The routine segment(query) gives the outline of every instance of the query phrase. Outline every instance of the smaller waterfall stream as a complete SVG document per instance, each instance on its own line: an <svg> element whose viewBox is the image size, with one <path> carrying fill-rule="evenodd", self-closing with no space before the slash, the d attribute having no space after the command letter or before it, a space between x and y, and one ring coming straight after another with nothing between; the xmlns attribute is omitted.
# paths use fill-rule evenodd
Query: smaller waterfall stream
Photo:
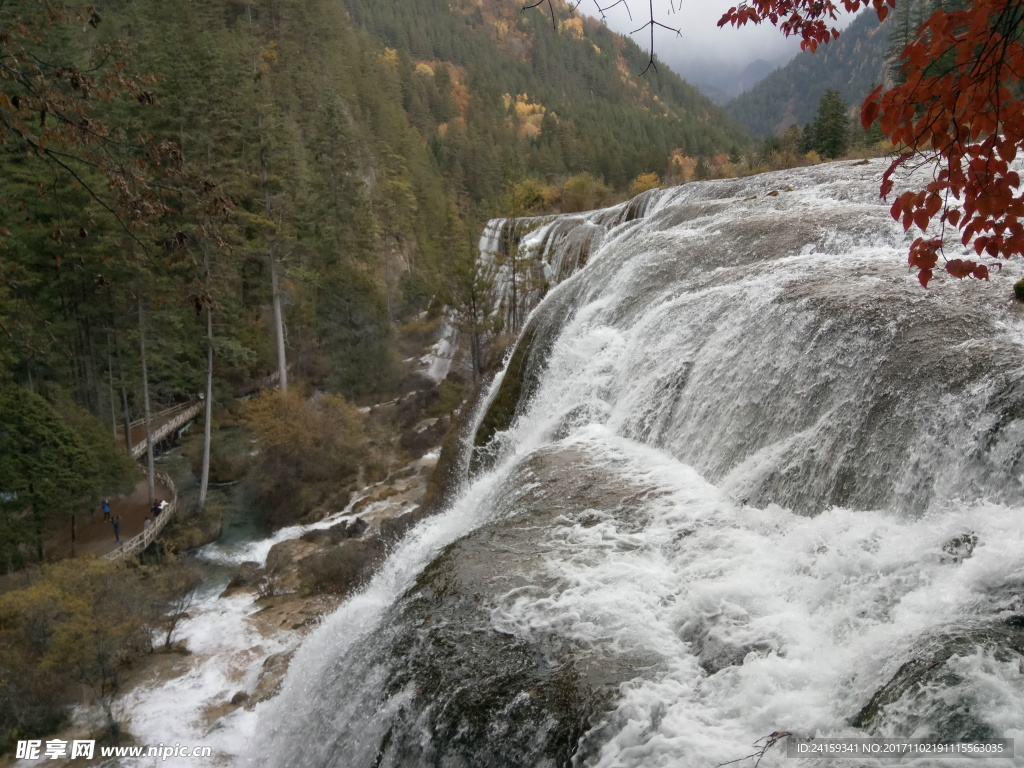
<svg viewBox="0 0 1024 768"><path fill-rule="evenodd" d="M1024 321L1008 289L1022 269L1010 264L991 284L938 279L924 292L903 266L907 239L877 196L878 165L836 164L744 179L686 185L602 212L530 223L520 243L539 255L532 289L545 297L530 317L505 375L494 383L477 438L475 472L449 510L415 528L367 589L344 604L299 648L280 697L256 708L261 764L276 766L531 766L711 766L742 758L755 740L779 729L819 736L898 736L942 739L1015 738L1016 755L988 765L1024 765ZM494 221L483 243L498 239L507 225ZM776 749L760 765L781 766L788 760ZM917 764L960 765L959 760L934 758Z"/></svg>

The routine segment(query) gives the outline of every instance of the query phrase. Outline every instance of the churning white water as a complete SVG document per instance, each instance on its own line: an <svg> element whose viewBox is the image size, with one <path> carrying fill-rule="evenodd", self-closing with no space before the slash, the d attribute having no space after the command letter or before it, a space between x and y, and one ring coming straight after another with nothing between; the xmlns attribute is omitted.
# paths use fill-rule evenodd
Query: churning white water
<svg viewBox="0 0 1024 768"><path fill-rule="evenodd" d="M1010 264L989 283L936 278L925 292L904 266L908 240L876 195L881 161L865 165L845 163L665 190L601 213L512 224L522 250L536 260L513 295L508 266L492 255L506 316L512 295L526 305L543 293L506 371L479 415L472 475L450 510L415 529L368 588L341 607L299 648L281 696L257 708L251 728L258 762L273 766L713 766L749 755L756 740L781 729L809 736L894 736L950 739L1016 738L1014 757L971 764L1024 765L1024 323L1009 288L1022 270ZM507 223L494 222L484 240L485 251L499 251ZM797 764L776 747L760 765ZM962 761L932 757L899 764L963 765Z"/></svg>

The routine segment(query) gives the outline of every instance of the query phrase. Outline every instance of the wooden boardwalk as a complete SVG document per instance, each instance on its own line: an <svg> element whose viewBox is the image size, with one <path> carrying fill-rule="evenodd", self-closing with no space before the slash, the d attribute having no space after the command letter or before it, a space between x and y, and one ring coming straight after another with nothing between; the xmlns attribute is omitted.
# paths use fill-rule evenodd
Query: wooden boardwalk
<svg viewBox="0 0 1024 768"><path fill-rule="evenodd" d="M76 541L72 544L70 526L65 524L48 540L46 547L47 560L73 556L89 556L104 557L121 549L116 540L111 522L104 521L98 505L93 511L78 514ZM152 517L148 494L148 480L140 478L132 492L123 496L110 498L111 517L120 516L120 539L125 543L144 532L144 519ZM173 485L167 486L162 475L158 475L155 491L157 498L171 500L174 494Z"/></svg>
<svg viewBox="0 0 1024 768"><path fill-rule="evenodd" d="M155 446L199 415L204 406L204 401L198 400L181 404L154 414L151 418L152 430L152 441ZM145 434L144 419L130 423L130 437L131 445L130 452L133 458L139 459L146 453L147 445ZM119 438L125 443L123 426L118 429Z"/></svg>
<svg viewBox="0 0 1024 768"><path fill-rule="evenodd" d="M107 543L102 545L95 537L82 547L76 542L75 553L90 553L114 560L139 554L154 540L177 512L179 506L176 485L166 473L156 472L156 497L169 502L161 514L154 519L149 503L148 492L148 480L141 480L130 496L112 500L112 515L121 515L121 543L116 542L110 523L104 523L106 528L95 529L96 523L90 523L88 532L91 536L98 530L107 535L98 537ZM197 399L153 414L151 418L152 442L155 446L197 417L204 410L205 400ZM129 445L132 458L140 459L146 454L148 443L145 434L144 420L138 420L129 424L129 440L125 442L123 426L118 431L121 441ZM279 373L247 382L236 390L236 397L276 387L279 381ZM148 518L152 523L146 529L143 521ZM82 530L77 537L82 542Z"/></svg>
<svg viewBox="0 0 1024 768"><path fill-rule="evenodd" d="M141 480L130 496L112 500L112 516L121 515L120 543L116 541L110 522L104 523L100 540L90 540L84 547L76 543L76 554L93 553L111 561L140 554L158 536L178 510L178 494L173 480L163 472L155 472L155 498L168 502L160 515L154 518L149 502L148 479ZM161 411L151 416L152 442L155 446L197 417L204 409L204 400L196 400ZM130 453L136 460L146 455L148 442L145 437L144 419L130 424L132 442ZM95 524L91 524L84 533L93 534ZM149 528L145 527L145 519L150 519ZM84 532L80 530L78 536L81 541ZM123 441L123 428L120 432Z"/></svg>
<svg viewBox="0 0 1024 768"><path fill-rule="evenodd" d="M148 503L148 479L142 482L145 492L143 514L138 521L138 509L132 510L137 514L121 518L121 543L114 542L115 546L103 556L106 560L114 560L139 554L156 538L177 511L178 507L178 499L177 490L171 478L164 473L158 471L155 478L157 490L164 489L164 494L156 497L167 502L159 516L154 517ZM145 519L150 519L149 528L145 526ZM131 536L133 530L138 532Z"/></svg>

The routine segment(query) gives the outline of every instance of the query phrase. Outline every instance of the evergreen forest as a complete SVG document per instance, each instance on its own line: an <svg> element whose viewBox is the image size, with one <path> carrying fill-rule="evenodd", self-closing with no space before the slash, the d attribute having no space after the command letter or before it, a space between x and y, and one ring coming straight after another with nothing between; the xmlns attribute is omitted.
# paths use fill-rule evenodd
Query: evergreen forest
<svg viewBox="0 0 1024 768"><path fill-rule="evenodd" d="M732 100L726 107L731 118L745 126L755 136L781 135L792 125L804 126L814 119L818 104L827 91L834 90L850 105L859 105L867 94L878 84L884 81L895 57L888 34L895 24L891 16L883 25L873 11L857 16L835 41L815 52L805 51L799 54L786 65L768 75L753 88ZM914 3L901 3L895 15L903 16Z"/></svg>
<svg viewBox="0 0 1024 768"><path fill-rule="evenodd" d="M630 41L558 4L556 16L524 11L516 0L303 0L110 0L97 8L49 0L19 0L0 5L0 123L0 571L40 559L48 532L105 495L132 486L135 470L113 437L144 414L185 402L209 390L214 404L225 405L276 369L308 391L329 391L361 405L387 399L402 389L409 339L432 317L476 291L474 247L483 221L490 217L594 206L670 177L682 159L707 176L715 158L738 159L751 142L723 111L664 67L647 70L647 55Z"/></svg>

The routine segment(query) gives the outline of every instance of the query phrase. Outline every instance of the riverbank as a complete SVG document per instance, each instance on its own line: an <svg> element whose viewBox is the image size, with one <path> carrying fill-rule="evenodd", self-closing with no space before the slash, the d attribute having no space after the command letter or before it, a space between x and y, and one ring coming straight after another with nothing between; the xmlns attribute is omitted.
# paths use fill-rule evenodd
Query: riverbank
<svg viewBox="0 0 1024 768"><path fill-rule="evenodd" d="M435 451L395 468L386 479L357 490L346 507L316 522L283 528L266 537L245 541L235 538L206 545L193 554L205 573L203 584L176 631L173 649L146 654L132 669L113 708L124 725L121 745L208 745L214 748L214 757L203 765L222 765L235 748L221 739L228 722L249 717L254 707L277 694L293 654L307 633L366 581L405 528L415 520L438 455ZM102 714L95 705L73 706L70 725L42 741L91 738L102 726ZM0 768L99 764L100 760L17 760L9 754L0 759ZM323 562L342 553L351 567L324 573ZM175 759L141 758L132 765L175 765Z"/></svg>

